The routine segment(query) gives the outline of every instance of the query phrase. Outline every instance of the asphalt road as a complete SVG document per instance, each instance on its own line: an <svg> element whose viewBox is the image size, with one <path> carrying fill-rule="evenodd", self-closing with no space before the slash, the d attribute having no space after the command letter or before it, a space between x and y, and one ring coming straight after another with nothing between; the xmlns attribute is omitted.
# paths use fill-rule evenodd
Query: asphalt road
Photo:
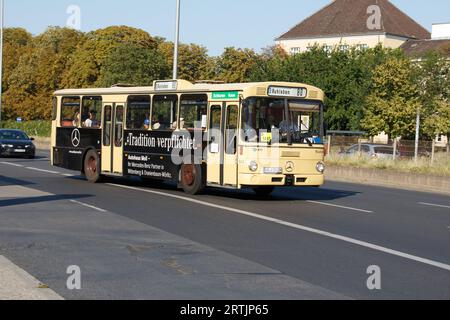
<svg viewBox="0 0 450 320"><path fill-rule="evenodd" d="M37 160L0 159L0 253L66 299L450 299L450 197L441 195L351 184L329 182L322 188L291 189L279 188L270 199L257 198L252 192L208 189L204 195L189 197L171 185L149 186L134 180L113 179L101 184L92 185L83 180L77 173L49 166L48 154L42 153ZM82 290L67 290L67 267L74 265L81 267ZM369 266L379 266L381 274L381 290L368 290Z"/></svg>

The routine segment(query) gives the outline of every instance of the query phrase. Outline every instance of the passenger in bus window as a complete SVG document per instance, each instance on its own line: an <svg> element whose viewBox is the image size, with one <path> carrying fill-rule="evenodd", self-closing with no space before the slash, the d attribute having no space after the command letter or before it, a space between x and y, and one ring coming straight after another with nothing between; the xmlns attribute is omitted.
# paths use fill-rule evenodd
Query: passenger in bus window
<svg viewBox="0 0 450 320"><path fill-rule="evenodd" d="M81 121L81 115L79 111L76 111L78 112L74 112L76 113L74 114L72 123L73 127L78 127Z"/></svg>
<svg viewBox="0 0 450 320"><path fill-rule="evenodd" d="M83 125L87 128L98 128L99 126L99 122L96 118L96 116L97 114L95 110L91 110L89 113L89 118L85 121L85 125Z"/></svg>
<svg viewBox="0 0 450 320"><path fill-rule="evenodd" d="M156 130L164 129L162 124L164 119L162 115L159 115L158 118L154 117L153 124L154 122L153 127L153 129Z"/></svg>
<svg viewBox="0 0 450 320"><path fill-rule="evenodd" d="M148 130L150 126L150 121L147 115L145 121L144 119L144 124L143 126L144 130Z"/></svg>

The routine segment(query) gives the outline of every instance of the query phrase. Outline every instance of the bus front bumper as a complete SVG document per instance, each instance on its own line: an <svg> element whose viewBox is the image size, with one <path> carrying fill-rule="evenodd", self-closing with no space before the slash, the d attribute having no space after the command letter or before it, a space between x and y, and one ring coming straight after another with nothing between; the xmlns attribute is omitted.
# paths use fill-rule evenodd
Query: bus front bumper
<svg viewBox="0 0 450 320"><path fill-rule="evenodd" d="M325 180L323 174L311 175L278 175L256 174L239 174L239 184L243 186L306 186L313 186L315 187L324 185Z"/></svg>

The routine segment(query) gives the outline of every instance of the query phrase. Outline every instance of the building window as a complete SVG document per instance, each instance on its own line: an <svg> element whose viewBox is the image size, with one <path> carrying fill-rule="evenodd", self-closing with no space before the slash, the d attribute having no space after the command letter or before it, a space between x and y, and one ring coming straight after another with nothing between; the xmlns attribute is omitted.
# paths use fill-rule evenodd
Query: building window
<svg viewBox="0 0 450 320"><path fill-rule="evenodd" d="M357 50L362 51L364 51L368 49L369 48L367 44L359 44L355 47L357 47Z"/></svg>
<svg viewBox="0 0 450 320"><path fill-rule="evenodd" d="M301 52L301 48L299 47L294 47L290 49L291 54L297 54Z"/></svg>
<svg viewBox="0 0 450 320"><path fill-rule="evenodd" d="M333 51L333 46L329 45L324 45L323 47L323 51L329 54L330 53Z"/></svg>

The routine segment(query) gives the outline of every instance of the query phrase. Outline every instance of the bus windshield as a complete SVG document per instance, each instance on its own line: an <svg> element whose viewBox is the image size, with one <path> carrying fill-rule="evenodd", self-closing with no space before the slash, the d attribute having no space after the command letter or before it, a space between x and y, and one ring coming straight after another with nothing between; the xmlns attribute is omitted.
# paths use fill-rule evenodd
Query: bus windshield
<svg viewBox="0 0 450 320"><path fill-rule="evenodd" d="M243 140L247 142L278 142L282 143L311 144L322 143L322 129L323 109L321 103L316 101L309 101L293 99L288 99L286 108L285 99L265 98L248 98L242 102L242 124Z"/></svg>

